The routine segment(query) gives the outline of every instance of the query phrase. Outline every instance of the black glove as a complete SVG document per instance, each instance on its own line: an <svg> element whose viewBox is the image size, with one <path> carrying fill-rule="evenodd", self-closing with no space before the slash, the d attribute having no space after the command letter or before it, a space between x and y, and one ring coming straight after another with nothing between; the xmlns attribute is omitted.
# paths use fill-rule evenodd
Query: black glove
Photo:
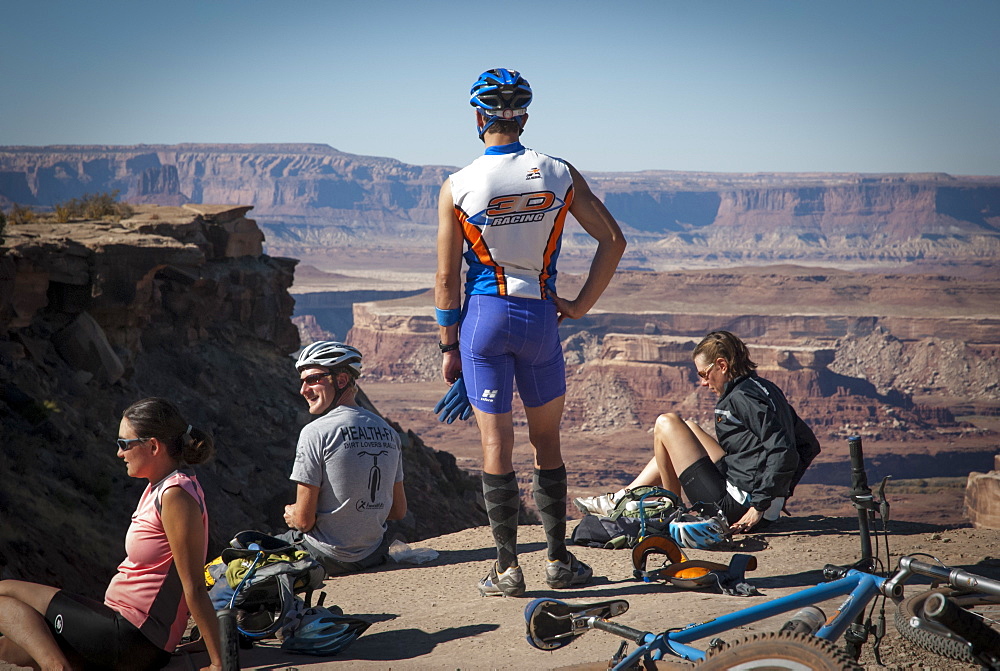
<svg viewBox="0 0 1000 671"><path fill-rule="evenodd" d="M468 399L463 377L459 376L446 393L438 402L434 408L434 413L440 413L438 417L441 422L453 423L455 419L467 420L472 414L472 407Z"/></svg>

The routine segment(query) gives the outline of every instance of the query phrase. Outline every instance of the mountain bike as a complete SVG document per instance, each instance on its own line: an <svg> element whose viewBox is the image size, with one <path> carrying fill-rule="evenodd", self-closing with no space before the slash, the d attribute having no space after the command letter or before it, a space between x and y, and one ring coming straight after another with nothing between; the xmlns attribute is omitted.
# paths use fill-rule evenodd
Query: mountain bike
<svg viewBox="0 0 1000 671"><path fill-rule="evenodd" d="M849 439L852 469L852 500L859 513L862 559L851 566L826 565L823 572L825 583L706 621L673 627L656 634L608 621L628 610L628 601L621 600L575 605L552 599L534 599L525 609L528 643L545 651L563 647L593 628L625 638L609 667L617 671L641 668L656 668L656 661L674 659L700 663L699 668L726 668L740 662L740 668L752 669L757 661L767 660L767 668L801 668L806 659L814 669L856 669L862 645L874 634L874 652L880 664L878 647L885 630L885 598L902 601L904 584L914 575L922 575L947 584L951 589L1000 597L1000 581L992 580L961 570L919 561L912 556L902 557L891 578L877 574L878 557L872 553L871 528L877 513L882 519L882 533L888 558L888 542L885 524L889 508L884 491L888 477L883 479L877 500L868 488L860 437ZM962 608L944 595L927 604L909 625L922 633L945 630L955 645L984 666L1000 669L1000 633L976 625ZM715 636L798 608L799 612L778 633L751 636L729 646ZM815 605L836 597L847 597L829 618ZM883 606L873 624L874 607L865 615L871 601L881 599ZM690 644L711 637L707 651ZM846 645L841 649L834 645L842 636ZM638 646L628 654L629 640Z"/></svg>

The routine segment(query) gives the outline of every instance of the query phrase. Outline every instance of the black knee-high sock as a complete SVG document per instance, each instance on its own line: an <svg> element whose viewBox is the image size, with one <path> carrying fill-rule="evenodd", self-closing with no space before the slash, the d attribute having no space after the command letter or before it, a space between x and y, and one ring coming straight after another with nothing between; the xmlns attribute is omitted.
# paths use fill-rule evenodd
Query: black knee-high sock
<svg viewBox="0 0 1000 671"><path fill-rule="evenodd" d="M533 480L533 492L534 500L539 511L546 536L548 555L550 560L568 561L565 539L566 531L566 511L567 481L565 465L554 469L540 470L535 468Z"/></svg>
<svg viewBox="0 0 1000 671"><path fill-rule="evenodd" d="M514 471L507 474L497 475L482 472L483 491L487 513L497 548L498 554L497 564L501 573L511 566L517 565L517 526L520 498Z"/></svg>

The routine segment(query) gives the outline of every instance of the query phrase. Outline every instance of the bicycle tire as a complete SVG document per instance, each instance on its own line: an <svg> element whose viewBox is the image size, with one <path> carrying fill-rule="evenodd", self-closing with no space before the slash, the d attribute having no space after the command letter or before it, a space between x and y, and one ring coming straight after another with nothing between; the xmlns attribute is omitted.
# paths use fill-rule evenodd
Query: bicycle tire
<svg viewBox="0 0 1000 671"><path fill-rule="evenodd" d="M898 632L909 641L927 650L943 657L971 664L977 664L963 639L949 637L946 632L939 633L933 629L914 628L911 623L912 618L917 617L925 621L924 608L926 601L932 594L939 593L954 600L957 604L966 610L991 621L991 627L1000 632L1000 597L974 592L963 592L947 587L941 587L924 591L907 598L900 602L895 613L895 624Z"/></svg>
<svg viewBox="0 0 1000 671"><path fill-rule="evenodd" d="M223 609L217 612L222 656L222 671L240 671L240 639L235 611L228 609Z"/></svg>
<svg viewBox="0 0 1000 671"><path fill-rule="evenodd" d="M859 671L863 668L841 648L829 641L806 634L786 632L771 632L754 635L709 651L705 659L693 667L699 671L762 671L769 670L800 671Z"/></svg>

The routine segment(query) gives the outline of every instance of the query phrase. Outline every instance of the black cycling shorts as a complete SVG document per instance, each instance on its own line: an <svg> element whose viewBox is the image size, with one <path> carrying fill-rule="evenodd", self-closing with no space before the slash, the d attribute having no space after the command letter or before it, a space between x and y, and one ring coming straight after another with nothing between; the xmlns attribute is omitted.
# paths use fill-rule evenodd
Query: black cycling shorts
<svg viewBox="0 0 1000 671"><path fill-rule="evenodd" d="M726 488L726 478L709 456L705 456L686 468L679 476L679 480L685 493L692 504L699 502L712 503L716 504L722 511L730 524L743 517L749 507L738 502L729 494Z"/></svg>
<svg viewBox="0 0 1000 671"><path fill-rule="evenodd" d="M128 620L105 604L61 590L54 595L45 613L45 619L59 646L71 659L80 658L86 662L85 670L96 670L134 671L163 668L170 660L171 655L153 644Z"/></svg>

